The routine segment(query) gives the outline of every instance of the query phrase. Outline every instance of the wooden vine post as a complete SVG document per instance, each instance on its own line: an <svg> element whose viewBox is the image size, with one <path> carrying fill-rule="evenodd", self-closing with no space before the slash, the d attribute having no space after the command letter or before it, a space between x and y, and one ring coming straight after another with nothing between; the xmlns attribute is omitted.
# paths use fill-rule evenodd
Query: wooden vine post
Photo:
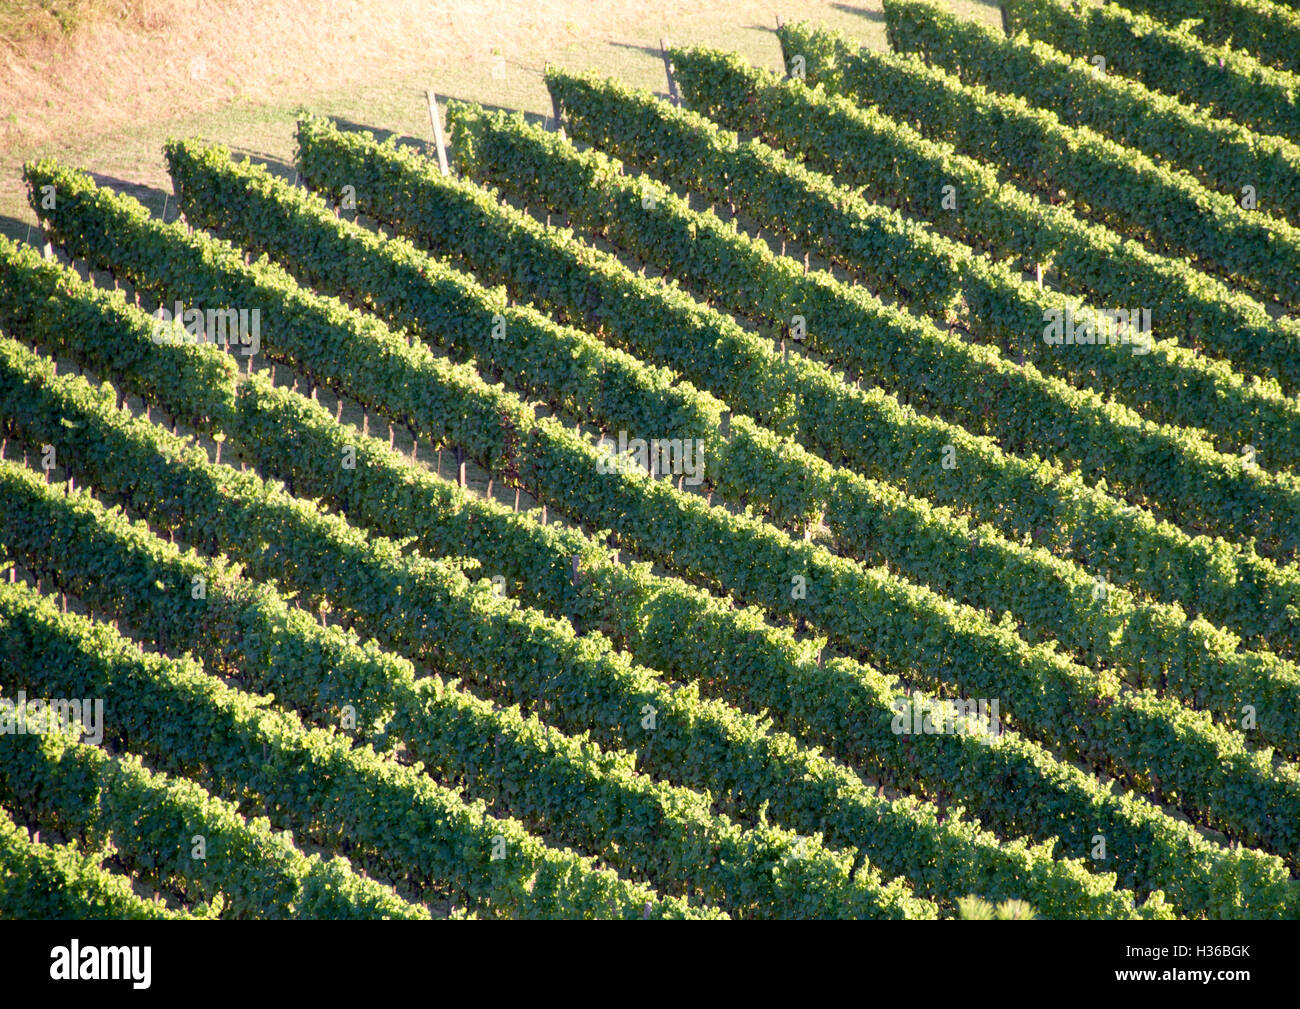
<svg viewBox="0 0 1300 1009"><path fill-rule="evenodd" d="M559 102L554 93L552 93L551 98L553 117L554 130L561 140L566 139L565 131L561 121L561 107ZM544 65L544 74L549 72L551 66L549 62Z"/></svg>
<svg viewBox="0 0 1300 1009"><path fill-rule="evenodd" d="M450 174L443 131L435 93L431 90L426 90L430 118L432 126L440 170L442 175L446 176Z"/></svg>
<svg viewBox="0 0 1300 1009"><path fill-rule="evenodd" d="M673 67L668 53L669 43L667 39L661 37L660 42L661 57L664 63L667 81L669 98L672 104L677 107L682 107L682 102L675 80Z"/></svg>

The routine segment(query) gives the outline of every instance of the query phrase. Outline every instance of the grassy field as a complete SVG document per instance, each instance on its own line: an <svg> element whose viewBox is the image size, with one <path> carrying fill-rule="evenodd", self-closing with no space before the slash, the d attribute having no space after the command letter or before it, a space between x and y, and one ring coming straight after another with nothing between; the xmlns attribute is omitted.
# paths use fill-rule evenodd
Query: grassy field
<svg viewBox="0 0 1300 1009"><path fill-rule="evenodd" d="M161 211L170 192L160 148L169 136L200 136L256 158L283 164L292 158L294 115L305 109L423 140L432 138L424 91L547 116L551 106L541 76L545 63L598 71L661 92L665 84L659 39L736 49L758 65L779 66L774 19L811 19L842 29L872 45L885 45L879 0L858 5L832 2L771 3L742 0L721 5L662 3L653 14L627 0L594 3L563 0L527 6L500 2L419 4L413 0L325 3L309 0L212 2L208 0L0 0L0 232L24 240L35 222L20 177L24 160L49 155L85 169ZM996 4L956 0L951 7L965 16L997 22Z"/></svg>

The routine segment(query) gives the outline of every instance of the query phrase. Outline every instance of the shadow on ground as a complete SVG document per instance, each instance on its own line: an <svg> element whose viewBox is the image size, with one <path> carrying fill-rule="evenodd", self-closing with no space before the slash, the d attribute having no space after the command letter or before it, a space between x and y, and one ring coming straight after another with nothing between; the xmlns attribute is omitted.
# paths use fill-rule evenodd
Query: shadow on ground
<svg viewBox="0 0 1300 1009"><path fill-rule="evenodd" d="M834 3L830 5L839 10L849 14L860 16L868 20L878 23L884 23L884 16L882 11L870 9L853 5L840 3Z"/></svg>
<svg viewBox="0 0 1300 1009"><path fill-rule="evenodd" d="M28 220L24 220L10 216L0 215L0 234L16 242L29 244L38 248L43 244L40 231Z"/></svg>
<svg viewBox="0 0 1300 1009"><path fill-rule="evenodd" d="M154 216L161 216L168 222L175 220L178 215L177 205L170 188L155 187L105 174L88 171L96 185L108 188L117 193L132 197L146 206Z"/></svg>

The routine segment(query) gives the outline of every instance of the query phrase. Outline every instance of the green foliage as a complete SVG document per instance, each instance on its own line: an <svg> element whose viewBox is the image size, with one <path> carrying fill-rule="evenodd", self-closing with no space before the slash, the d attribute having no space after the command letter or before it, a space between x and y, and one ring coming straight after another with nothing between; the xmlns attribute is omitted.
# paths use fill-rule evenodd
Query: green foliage
<svg viewBox="0 0 1300 1009"><path fill-rule="evenodd" d="M578 138L636 164L656 176L717 200L736 199L757 219L833 255L917 310L942 318L964 299L972 330L1012 351L1035 357L1044 349L1042 336L1048 311L1065 311L1072 304L1062 295L1025 282L1005 264L994 263L884 207L877 206L804 168L759 141L742 142L697 113L677 109L652 95L590 76L574 76L552 69L547 78L554 97L565 108L567 128ZM1300 481L1292 475L1245 466L1240 457L1217 453L1198 430L1151 425L1163 451L1173 451L1170 462L1185 472L1197 464L1216 473L1191 473L1205 484L1189 491L1174 484L1173 497L1194 513L1179 521L1211 522L1218 531L1277 539L1281 552L1294 551L1300 526ZM1096 367L1130 368L1115 362L1136 360L1128 347L1094 346ZM1249 495L1271 514L1240 526L1237 514ZM1135 414L1107 401L1114 422L1144 423ZM905 77L926 68L909 62L906 68L893 67ZM510 185L494 173L471 168L481 178ZM1071 426L1054 443L1073 441L1077 429ZM1142 455L1148 481L1157 461ZM1225 477L1238 485L1230 495L1223 496ZM709 255L697 240L690 256ZM516 187L526 185L528 178L512 172ZM498 118L490 122L503 133L509 128ZM868 72L854 63L854 81ZM1063 362L1069 358L1059 353L1044 360ZM534 181L535 188L548 192L551 187ZM816 325L819 314L803 313Z"/></svg>
<svg viewBox="0 0 1300 1009"><path fill-rule="evenodd" d="M786 52L803 54L808 61L807 80L916 127L931 139L949 142L960 152L997 165L1000 172L1048 201L1067 194L1076 210L1166 256L1191 256L1201 267L1293 307L1300 304L1300 230L1281 219L1241 208L1233 197L1210 191L1188 175L1156 164L1140 150L1121 146L1086 127L1067 127L1050 111L1034 107L1020 98L995 94L977 85L964 85L955 76L912 57L860 48L845 36L799 24L780 29Z"/></svg>
<svg viewBox="0 0 1300 1009"><path fill-rule="evenodd" d="M1209 187L1237 198L1246 181L1255 185L1265 211L1286 217L1293 224L1300 224L1300 147L1285 138L1258 133L1240 124L1174 98L1115 73L1099 73L1089 59L1069 55L1023 35L1008 37L984 22L962 19L928 0L891 0L884 4L886 31L895 51L914 53L960 77L963 82L1022 97L1039 107L1050 108L1065 124L1090 127L1119 143L1140 149L1157 161L1192 174Z"/></svg>
<svg viewBox="0 0 1300 1009"><path fill-rule="evenodd" d="M1045 648L1030 649L1008 628L996 628L984 617L879 571L865 569L810 544L795 542L765 524L726 512L641 475L614 474L592 481L596 450L550 419L514 424L528 433L514 449L523 486L601 528L609 528L665 563L700 575L776 612L801 613L854 648L876 648L895 666L949 675L949 649L971 656L966 689L975 696L1003 697L1016 718L1039 734L1097 760L1103 751L1138 775L1155 774L1165 792L1253 840L1285 846L1286 823L1265 823L1259 809L1278 805L1294 783L1271 772L1267 756L1247 753L1239 735L1210 726L1204 718L1148 693L1118 694L1114 676L1088 673ZM408 373L390 372L379 396L362 382L340 384L353 397L391 411L411 394L453 396L455 383L472 382L472 375L442 364L384 332L381 326L329 307L328 321L319 317L327 304L295 289L296 303L323 305L295 326L268 324L266 328L289 342L320 333L330 342L329 375L360 374L375 361L411 356ZM501 430L486 418L524 409L498 390L492 409L480 393L479 406L396 414L433 441L474 442ZM675 763L679 773L709 768L703 787L773 796L790 795L790 781L818 775L772 770L762 787L740 789L736 778L749 759L738 753L716 768L689 752ZM211 282L214 272L173 268L147 282L184 290ZM1077 693L1096 698L1104 728L1091 716L1082 728L1070 697ZM808 571L809 599L795 604L787 597L790 571ZM1216 769L1210 776L1190 765L1187 738ZM506 440L497 433L496 443L474 451L481 461L505 456ZM619 725L625 715L577 718L575 727ZM123 265L129 236L120 236L104 259ZM352 549L337 570L351 570L376 544ZM175 247L215 245L209 238L175 235L168 244ZM804 829L807 798L792 801L792 828ZM166 502L172 492L145 492L137 486L132 494L143 502ZM349 603L382 593L372 576ZM826 835L838 844L862 838L860 826L842 837L829 828ZM277 543L299 541L310 547L315 538L299 534L272 536ZM293 358L308 368L320 368L317 353L299 353ZM667 732L656 735L655 756L662 756ZM273 287L263 283L257 299L265 305ZM829 797L813 805L824 810L838 801ZM249 269L240 262L231 272L233 278ZM193 505L172 510L172 515L193 512ZM267 341L272 356L284 351ZM1234 800L1209 802L1212 794Z"/></svg>
<svg viewBox="0 0 1300 1009"><path fill-rule="evenodd" d="M679 419L690 414L717 419L721 406L687 385L667 390L635 381L644 366L579 332L546 324L532 311L509 310L506 340L490 337L493 306L476 307L486 293L467 277L442 268L448 279L439 283L440 266L398 238L390 243L334 217L324 202L275 179L262 169L232 164L224 149L171 145L168 156L187 219L247 248L276 257L303 283L331 293L354 292L396 326L409 326L428 341L442 340L473 352L477 361L532 394L581 413L610 427L627 424L635 431L704 432L710 482L732 501L759 503L774 519L805 523L823 511L840 551L878 563L893 563L909 577L994 614L1009 609L1036 636L1128 668L1142 686L1166 688L1235 725L1245 702L1264 712L1259 729L1262 739L1293 754L1300 738L1300 671L1271 654L1237 653L1238 639L1203 622L1189 623L1181 608L1147 605L1118 588L1100 606L1094 596L1096 580L1077 565L1055 559L1046 551L1007 540L988 527L973 529L960 517L823 461L740 415L732 421L730 438L715 437L708 421L686 429ZM637 351L655 358L658 344L679 341L678 330L607 316L603 321ZM626 390L610 403L589 395L569 395L599 382ZM688 54L678 60L684 89L694 93L699 67ZM446 231L449 235L488 231L482 220ZM581 376L570 365L586 357L592 362ZM453 284L456 290L442 301L439 287ZM544 362L565 362L561 375ZM629 376L627 383L610 382L621 371Z"/></svg>
<svg viewBox="0 0 1300 1009"><path fill-rule="evenodd" d="M1096 877L1075 860L1053 860L1050 849L1001 844L967 820L944 819L914 802L881 800L851 772L797 745L787 736L766 732L761 720L699 697L698 690L670 688L596 637L578 638L569 626L497 598L486 582L472 587L457 570L402 558L392 543L359 534L247 474L210 464L198 453L145 422L116 416L91 398L76 413L79 470L110 493L121 493L159 525L215 538L213 545L236 551L256 576L288 575L311 599L325 594L360 626L423 661L452 663L514 702L547 698L555 717L576 732L591 728L613 745L638 745L645 769L715 793L744 797L752 813L762 795L775 819L841 847L860 844L879 868L929 866L913 880L920 891L951 899L974 879L985 893L1021 884L1027 875L1043 880L1033 891L1063 915L1165 914L1161 897L1140 911L1130 910L1132 897L1113 892L1113 878ZM74 393L40 406L39 399L85 383L45 373L36 386L13 380L43 371L29 353L7 373L5 392L32 397L23 406L6 399L4 416L21 417L26 437L43 437L73 411ZM641 720L647 703L659 713L650 747ZM256 547L259 541L279 544L272 558ZM632 488L649 481L629 479Z"/></svg>
<svg viewBox="0 0 1300 1009"><path fill-rule="evenodd" d="M155 773L132 752L115 755L60 733L26 733L9 736L0 751L0 791L6 802L34 812L40 821L96 847L110 843L130 860L138 875L160 889L184 893L189 901L222 904L224 917L429 919L428 909L405 902L390 889L359 875L345 859L304 855L288 835L274 833L265 819L247 821L234 803L215 797L196 781ZM6 694L12 702L16 686L47 695L104 697L117 734L146 700L119 679L173 675L185 681L202 675L192 662L147 656L107 628L58 611L53 601L22 585L0 584L0 618L3 622ZM153 723L148 746L179 746L182 729L209 729L187 740L191 752L221 745L213 727L194 723L203 713L189 706L199 701L192 689L170 699L181 711L170 711L165 724ZM207 854L194 858L195 837L203 838ZM121 745L127 737L115 734L113 741Z"/></svg>
<svg viewBox="0 0 1300 1009"><path fill-rule="evenodd" d="M786 632L686 585L650 575L644 566L619 566L608 550L575 531L540 525L502 506L475 498L391 452L385 444L339 426L321 407L294 393L252 380L241 387L230 440L264 472L275 473L390 535L410 535L433 555L466 550L506 576L510 595L559 610L585 627L599 620L603 630L645 662L685 678L708 675L737 703L782 713L804 735L884 779L941 794L964 783L968 807L1017 833L1060 838L1068 851L1086 853L1094 829L1111 838L1111 868L1135 885L1160 886L1190 912L1239 913L1244 902L1261 915L1286 898L1285 869L1255 852L1218 848L1144 803L1121 800L1089 777L1018 736L1006 735L995 748L963 735L930 736L927 747L911 746L892 731L892 699L905 691L897 681L844 658L820 664ZM221 564L205 565L80 495L68 496L17 467L0 468L6 548L37 570L59 556L55 569L75 593L164 641L196 649L213 669L263 670L256 685L335 725L342 704L353 703L361 726L394 722L393 705L413 675L405 661L316 626L306 613L288 608L272 591L238 583ZM404 718L405 731L387 730L431 762L427 720ZM63 354L85 361L85 349L124 346L113 339L92 341L74 336L60 347ZM208 580L207 601L195 603L184 589L200 573ZM357 468L344 471L336 462L348 445L356 450ZM97 369L116 374L112 354L96 357ZM568 563L579 555L581 579L573 586ZM989 780L1008 786L989 791Z"/></svg>
<svg viewBox="0 0 1300 1009"><path fill-rule="evenodd" d="M1297 305L1300 232L1203 188L1257 163L1287 197L1297 182L1283 138L1211 152L1213 138L1240 135L1135 84L1070 92L1066 122L909 58L860 53L834 36L788 25L781 42L806 54L813 86L781 81L707 49L673 52L687 101L723 125L598 79L548 70L547 82L572 134L649 172L644 178L511 118L455 105L450 120L461 166L657 265L756 323L757 333L468 183L442 177L417 156L308 118L299 125L302 170L316 189L358 191L360 207L406 235L392 241L344 221L326 202L202 144L169 142L166 152L187 224L161 225L142 207L46 160L25 168L45 229L73 258L129 282L140 299L264 313L265 355L440 449L449 445L580 525L548 527L456 487L210 347L161 345L145 312L0 239L0 343L0 434L26 449L54 444L61 468L113 502L0 460L0 554L80 598L92 616L70 615L24 584L0 584L0 680L33 693L103 695L114 705L103 749L64 735L24 736L0 751L0 801L75 843L41 846L0 807L0 913L22 916L428 918L429 910L353 869L384 872L418 901L451 895L473 916L1036 918L1294 917L1300 892L1288 873L1300 855L1300 769L1234 729L1241 704L1258 707L1258 736L1293 758L1300 733L1300 571L1275 564L1300 548L1300 484L1293 476L1297 329L1171 255L1191 252L1235 282ZM1054 265L1064 285L1098 300L1146 301L1255 379L1165 340L1143 360L1105 352L1086 362L1049 353L1031 335L1065 302L986 254ZM637 435L703 443L708 500L641 472L612 472L563 415ZM927 708L952 694L998 698L1014 733L899 736L894 701L921 684ZM665 189L677 184L829 257L901 305L795 263ZM1232 21L1284 64L1296 16L1268 0L1211 1L1204 37L1221 39ZM1046 91L1083 66L1033 43L977 32L964 47ZM888 35L943 51L965 29L904 0L889 0ZM1092 132L1078 102L1149 118L1120 137L1194 163L1195 179ZM120 406L134 394L235 453L238 470ZM1054 204L1065 184L1101 226L1023 194L957 150L977 147ZM20 339L113 381L96 388L23 347ZM938 215L930 191L954 179L962 210ZM1133 582L1098 599L1088 568ZM796 314L815 356L785 355ZM1267 471L1231 456L1245 440L1263 449ZM936 465L937 450L959 450L960 480ZM182 911L137 897L132 884L174 897ZM1173 17L1186 0L1134 0ZM187 857L192 832L212 845L207 860ZM1101 477L1094 487L1042 453ZM620 564L615 546L655 563Z"/></svg>
<svg viewBox="0 0 1300 1009"><path fill-rule="evenodd" d="M1242 50L1223 45L1207 45L1188 26L1170 26L1115 4L1087 5L1079 9L1055 0L1001 0L1010 33L1023 33L1085 60L1098 53L1106 55L1108 72L1140 81L1147 86L1247 126L1262 134L1274 134L1300 144L1300 75L1269 67Z"/></svg>
<svg viewBox="0 0 1300 1009"><path fill-rule="evenodd" d="M1262 63L1290 73L1300 73L1300 13L1293 9L1293 0L1125 0L1124 8L1131 12L1143 13L1171 27L1187 24L1196 37L1212 45L1222 45L1249 54Z"/></svg>
<svg viewBox="0 0 1300 1009"><path fill-rule="evenodd" d="M579 856L545 846L514 821L489 816L484 802L470 803L416 769L382 758L370 747L355 749L335 731L306 729L297 717L269 706L272 699L229 688L194 662L143 654L106 625L57 611L53 603L24 586L0 585L0 613L4 616L6 681L46 691L109 696L114 716L107 727L115 743L127 741L194 780L156 776L136 756L111 757L93 746L29 734L1 750L0 788L51 815L60 826L94 837L110 832L120 847L130 839L138 861L145 858L161 883L181 878L208 898L222 896L233 915L309 917L428 917L427 909L400 901L391 891L354 874L345 860L303 856L263 818L247 822L230 803L212 796L198 780L225 794L263 796L266 810L319 843L337 844L340 836L353 836L360 855L382 850L418 882L441 883L496 914L551 917L640 916L648 903L653 917L699 916L677 898L664 899ZM197 833L207 838L207 860L190 858L190 838ZM492 860L493 837L505 838L506 858Z"/></svg>
<svg viewBox="0 0 1300 1009"><path fill-rule="evenodd" d="M10 811L0 808L0 919L77 920L114 919L118 920L181 919L191 915L169 909L160 901L145 900L134 892L129 878L106 870L102 863L108 852L92 853L81 850L73 843L58 845L35 841L25 828L15 823Z"/></svg>
<svg viewBox="0 0 1300 1009"><path fill-rule="evenodd" d="M665 194L652 214L641 211L638 183L618 177L617 163L592 152L580 155L559 139L506 117L454 106L449 117L477 158L467 171L576 218L650 260L696 278L736 309L781 318L794 307L807 315L811 347L864 366L873 380L901 382L927 406L987 430L993 412L1004 444L1031 443L1105 472L1149 488L1153 506L1195 524L1210 511L1232 523L1270 523L1275 516L1242 508L1243 495L1264 502L1245 486L1259 481L1290 487L1290 480L1243 467L1241 460L1215 455L1204 442L1185 430L1155 427L1123 409L919 322L821 274L805 278L799 268L709 216L690 213L678 198ZM990 452L985 444L952 427L928 425L879 396L857 398L856 406L875 404L893 423L867 425L842 409L818 423L819 448L831 458L843 452L860 466L892 479L905 467L909 489L972 509L982 519L1004 525L1035 517L1011 528L1018 534L1055 539L1056 552L1085 557L1169 601L1197 599L1225 625L1249 628L1275 648L1288 647L1298 600L1295 578L1245 550L1190 539L1071 480L1055 490L1051 471ZM675 135L688 147L682 163L709 163L711 145L726 143L705 120L649 100L626 133L627 143L674 120L690 119ZM944 443L960 453L962 480L950 480L935 462ZM1070 424L1044 434L1044 416L1069 416ZM990 483L988 491L977 488L967 466ZM810 395L800 401L809 410L819 401ZM607 130L626 121L610 115ZM1195 591L1170 593L1193 583Z"/></svg>
<svg viewBox="0 0 1300 1009"><path fill-rule="evenodd" d="M1050 347L1028 326L1018 348L1041 369L1110 395L1152 419L1206 430L1230 453L1250 443L1269 455L1269 468L1292 469L1300 458L1286 433L1300 423L1300 411L1277 384L1252 377L1275 376L1290 393L1300 385L1300 327L1286 320L1274 323L1263 306L1181 261L1154 255L1137 242L1005 184L990 165L958 154L948 143L932 141L873 108L859 108L846 99L749 67L732 55L697 49L674 53L678 76L690 103L726 127L757 135L845 186L927 222L931 228L1001 259L1012 257L1026 268L1046 263L1065 289L1086 297L1095 306L1151 311L1153 347L1141 355L1128 346ZM1206 359L1178 341L1228 359L1252 378ZM944 186L952 186L955 205L943 204Z"/></svg>
<svg viewBox="0 0 1300 1009"><path fill-rule="evenodd" d="M383 732L368 733L381 749L399 744L435 778L460 782L483 798L569 842L602 851L613 866L653 876L658 884L721 903L747 916L934 917L935 908L913 898L905 884L885 886L869 868L853 874L852 852L829 852L817 841L764 825L749 831L709 812L708 797L653 781L633 770L633 758L545 728L537 719L478 699L451 680L433 677L418 682L410 662L314 623L309 615L289 607L274 590L243 581L150 535L147 528L107 512L90 497L58 495L21 467L0 463L0 476L14 503L7 513L6 546L41 568L41 541L59 544L58 578L78 595L143 628L147 636L244 671L241 677L252 689L265 690L326 726L339 724L343 704L387 710ZM350 847L381 859L388 872L402 877L426 864L409 846L395 846L369 808L349 810L316 787L311 793L315 803L331 803L328 817L295 805L292 820L323 843L341 826ZM209 579L205 599L187 606L187 619L167 619L155 593L121 593L142 567L168 587L164 596L184 597L196 569ZM377 778L374 769L354 761L331 773L355 794L385 795L394 766ZM243 779L243 787L276 795L285 769L277 765ZM421 806L419 778L403 771L398 782L411 789L410 806ZM797 852L800 872L773 873ZM423 883L437 885L439 878L416 873ZM159 759L174 760L174 750L162 750ZM226 787L237 780L233 766Z"/></svg>

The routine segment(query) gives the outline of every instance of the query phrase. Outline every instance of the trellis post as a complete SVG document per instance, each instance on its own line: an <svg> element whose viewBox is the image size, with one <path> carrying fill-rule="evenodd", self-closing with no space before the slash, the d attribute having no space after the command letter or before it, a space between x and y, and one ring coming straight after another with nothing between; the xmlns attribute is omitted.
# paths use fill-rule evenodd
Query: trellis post
<svg viewBox="0 0 1300 1009"><path fill-rule="evenodd" d="M429 113L433 130L436 149L441 174L445 176L449 175L449 164L447 158L443 131L435 93L431 90L426 91Z"/></svg>

